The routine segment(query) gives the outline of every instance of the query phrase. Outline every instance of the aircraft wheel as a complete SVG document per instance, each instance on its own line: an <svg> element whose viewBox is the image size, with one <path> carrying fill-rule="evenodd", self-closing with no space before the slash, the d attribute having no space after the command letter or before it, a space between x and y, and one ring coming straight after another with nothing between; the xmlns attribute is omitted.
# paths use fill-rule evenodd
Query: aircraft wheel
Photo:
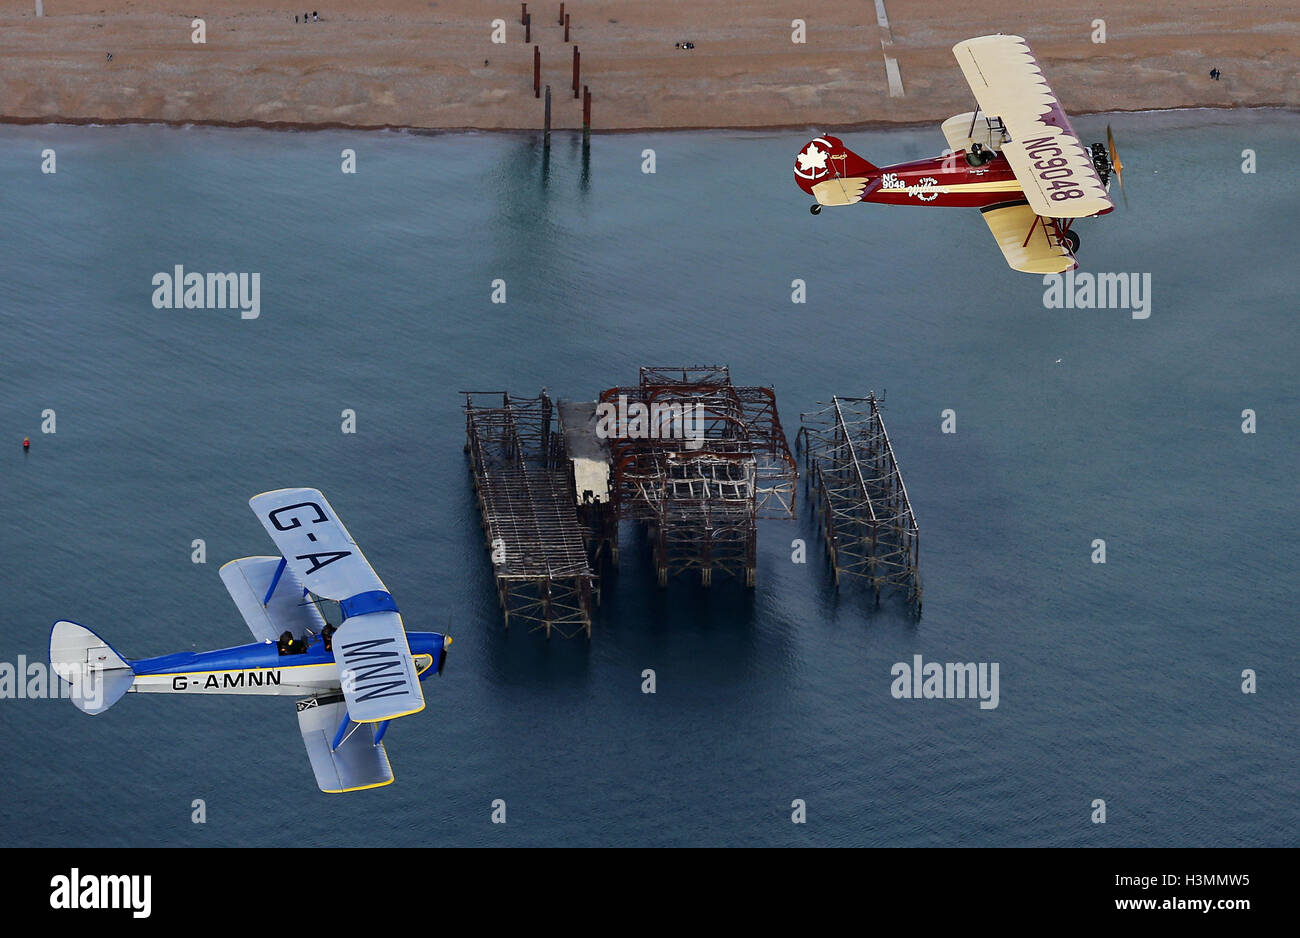
<svg viewBox="0 0 1300 938"><path fill-rule="evenodd" d="M811 214L816 215L820 214L822 208L821 204L813 204L810 208Z"/></svg>
<svg viewBox="0 0 1300 938"><path fill-rule="evenodd" d="M1080 238L1078 234L1072 230L1065 231L1064 238L1072 254L1077 253L1080 245Z"/></svg>

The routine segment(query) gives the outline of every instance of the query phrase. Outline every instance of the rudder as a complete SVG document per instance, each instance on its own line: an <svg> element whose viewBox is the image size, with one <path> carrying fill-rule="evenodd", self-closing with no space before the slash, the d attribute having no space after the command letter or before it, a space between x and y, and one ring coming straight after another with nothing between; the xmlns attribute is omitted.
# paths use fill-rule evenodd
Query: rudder
<svg viewBox="0 0 1300 938"><path fill-rule="evenodd" d="M73 689L69 699L83 712L97 714L104 712L129 691L136 677L129 663L106 642L92 631L76 623L61 620L54 623L50 638L50 663L55 673Z"/></svg>
<svg viewBox="0 0 1300 938"><path fill-rule="evenodd" d="M803 191L817 198L819 204L840 205L860 201L862 196L878 185L879 168L847 148L838 137L822 136L812 139L796 156L794 170L795 181Z"/></svg>

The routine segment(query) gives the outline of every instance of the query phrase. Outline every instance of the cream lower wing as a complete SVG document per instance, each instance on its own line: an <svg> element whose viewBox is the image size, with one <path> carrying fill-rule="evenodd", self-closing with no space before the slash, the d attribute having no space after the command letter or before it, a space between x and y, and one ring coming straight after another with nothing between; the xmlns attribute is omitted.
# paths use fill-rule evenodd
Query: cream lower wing
<svg viewBox="0 0 1300 938"><path fill-rule="evenodd" d="M1057 242L1050 222L1040 216L1025 202L991 206L981 209L982 215L1010 267L1021 272L1040 274L1060 273L1077 267L1074 257L1066 246Z"/></svg>

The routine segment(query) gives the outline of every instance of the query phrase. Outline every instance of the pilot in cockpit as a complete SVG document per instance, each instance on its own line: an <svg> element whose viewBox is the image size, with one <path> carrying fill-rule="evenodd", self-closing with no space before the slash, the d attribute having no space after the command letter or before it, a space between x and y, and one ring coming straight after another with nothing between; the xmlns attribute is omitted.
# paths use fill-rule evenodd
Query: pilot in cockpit
<svg viewBox="0 0 1300 938"><path fill-rule="evenodd" d="M971 146L966 155L967 164L973 167L977 167L982 166L993 160L997 156L996 152L988 148L977 142L972 142Z"/></svg>
<svg viewBox="0 0 1300 938"><path fill-rule="evenodd" d="M290 631L286 630L281 635L277 644L277 648L280 655L288 655L304 653L308 650L306 642L295 638Z"/></svg>

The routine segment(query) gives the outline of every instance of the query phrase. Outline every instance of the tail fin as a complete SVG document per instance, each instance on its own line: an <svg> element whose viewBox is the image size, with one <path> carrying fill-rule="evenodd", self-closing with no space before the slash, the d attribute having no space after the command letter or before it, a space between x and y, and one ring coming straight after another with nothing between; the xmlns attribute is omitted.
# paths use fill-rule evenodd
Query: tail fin
<svg viewBox="0 0 1300 938"><path fill-rule="evenodd" d="M50 660L53 671L73 689L69 699L83 712L94 714L102 713L119 700L133 685L135 674L130 665L111 646L92 631L73 622L61 620L53 624L50 639Z"/></svg>
<svg viewBox="0 0 1300 938"><path fill-rule="evenodd" d="M821 204L844 204L851 201L858 201L858 196L871 178L879 175L879 168L847 148L838 137L822 136L813 139L797 154L794 170L796 183L808 194L816 196ZM840 191L847 188L855 191L852 198L842 195Z"/></svg>

